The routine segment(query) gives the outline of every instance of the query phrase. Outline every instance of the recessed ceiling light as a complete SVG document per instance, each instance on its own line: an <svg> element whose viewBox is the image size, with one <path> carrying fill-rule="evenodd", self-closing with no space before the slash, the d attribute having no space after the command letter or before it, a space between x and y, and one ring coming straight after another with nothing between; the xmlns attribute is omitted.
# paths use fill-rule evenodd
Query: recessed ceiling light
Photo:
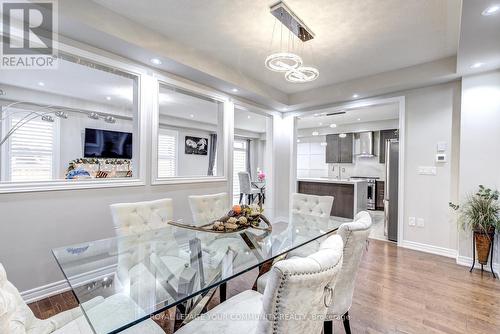
<svg viewBox="0 0 500 334"><path fill-rule="evenodd" d="M485 9L482 13L483 16L489 16L494 15L500 12L500 5L493 5Z"/></svg>
<svg viewBox="0 0 500 334"><path fill-rule="evenodd" d="M322 126L324 124L321 122L320 121L319 126Z"/></svg>
<svg viewBox="0 0 500 334"><path fill-rule="evenodd" d="M106 100L110 101L111 99L111 97L110 96L106 96Z"/></svg>
<svg viewBox="0 0 500 334"><path fill-rule="evenodd" d="M344 133L340 133L342 134L339 134L340 139L341 138L345 138L347 135Z"/></svg>
<svg viewBox="0 0 500 334"><path fill-rule="evenodd" d="M252 117L249 115L246 117L249 119Z"/></svg>
<svg viewBox="0 0 500 334"><path fill-rule="evenodd" d="M190 114L190 116L189 114L190 118L194 118L194 114Z"/></svg>
<svg viewBox="0 0 500 334"><path fill-rule="evenodd" d="M45 87L45 83L43 82L38 82L38 85L43 87L44 85Z"/></svg>
<svg viewBox="0 0 500 334"><path fill-rule="evenodd" d="M358 117L357 121L361 121L360 117L359 119Z"/></svg>
<svg viewBox="0 0 500 334"><path fill-rule="evenodd" d="M235 93L239 91L237 88L232 88L232 92L236 92Z"/></svg>
<svg viewBox="0 0 500 334"><path fill-rule="evenodd" d="M300 143L301 142L300 139L297 139L297 143Z"/></svg>
<svg viewBox="0 0 500 334"><path fill-rule="evenodd" d="M357 94L353 94L352 98L353 96L353 98L357 98L360 96Z"/></svg>
<svg viewBox="0 0 500 334"><path fill-rule="evenodd" d="M312 134L312 136L318 136L319 134L319 132L317 131L313 131Z"/></svg>
<svg viewBox="0 0 500 334"><path fill-rule="evenodd" d="M151 60L150 58L151 63L155 64L156 65L161 65L162 63L162 61L160 59L156 58L152 58Z"/></svg>
<svg viewBox="0 0 500 334"><path fill-rule="evenodd" d="M321 115L319 113L315 113L314 116L317 117Z"/></svg>
<svg viewBox="0 0 500 334"><path fill-rule="evenodd" d="M337 124L330 124L331 129L332 128L336 128L337 126Z"/></svg>
<svg viewBox="0 0 500 334"><path fill-rule="evenodd" d="M482 67L484 64L485 63L477 62L470 66L470 68L474 69Z"/></svg>
<svg viewBox="0 0 500 334"><path fill-rule="evenodd" d="M287 111L288 109L288 107L283 107L282 109L283 111Z"/></svg>
<svg viewBox="0 0 500 334"><path fill-rule="evenodd" d="M323 146L327 146L327 142L321 142L320 145Z"/></svg>

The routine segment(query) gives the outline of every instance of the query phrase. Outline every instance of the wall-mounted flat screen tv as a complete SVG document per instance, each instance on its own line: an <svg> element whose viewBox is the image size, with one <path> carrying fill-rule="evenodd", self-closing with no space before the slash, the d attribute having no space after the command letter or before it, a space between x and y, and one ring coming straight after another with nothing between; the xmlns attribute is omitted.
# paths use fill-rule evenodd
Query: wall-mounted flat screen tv
<svg viewBox="0 0 500 334"><path fill-rule="evenodd" d="M89 158L105 158L128 159L132 159L132 133L113 131L96 129L86 128L85 131L84 157Z"/></svg>

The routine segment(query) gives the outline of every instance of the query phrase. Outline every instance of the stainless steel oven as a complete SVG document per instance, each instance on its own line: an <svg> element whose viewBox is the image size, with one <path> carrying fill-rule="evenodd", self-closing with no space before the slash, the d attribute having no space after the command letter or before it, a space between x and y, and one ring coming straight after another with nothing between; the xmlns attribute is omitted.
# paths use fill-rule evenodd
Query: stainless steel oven
<svg viewBox="0 0 500 334"><path fill-rule="evenodd" d="M376 208L376 180L374 179L367 179L367 209L370 210L375 210Z"/></svg>
<svg viewBox="0 0 500 334"><path fill-rule="evenodd" d="M362 179L367 181L367 210L375 210L376 208L376 181L379 177L374 177L354 176L356 177L351 177L351 179Z"/></svg>

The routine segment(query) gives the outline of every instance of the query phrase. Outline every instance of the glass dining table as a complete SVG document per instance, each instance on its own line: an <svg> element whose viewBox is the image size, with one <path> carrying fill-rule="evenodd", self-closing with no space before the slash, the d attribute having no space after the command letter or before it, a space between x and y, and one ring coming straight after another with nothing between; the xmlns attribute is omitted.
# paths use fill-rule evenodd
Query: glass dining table
<svg viewBox="0 0 500 334"><path fill-rule="evenodd" d="M176 227L166 223L164 227L120 237L115 237L52 249L54 257L73 291L90 326L95 333L119 333L175 306L185 316L200 313L207 298L218 287L225 291L225 283L237 276L256 268L298 248L315 247L327 235L336 231L341 224L353 220L337 217L320 217L304 214L279 214L271 210L265 210L264 214L271 225L270 229L249 228L240 232L224 233L213 233L183 228L178 224L191 224L191 220L175 219Z"/></svg>

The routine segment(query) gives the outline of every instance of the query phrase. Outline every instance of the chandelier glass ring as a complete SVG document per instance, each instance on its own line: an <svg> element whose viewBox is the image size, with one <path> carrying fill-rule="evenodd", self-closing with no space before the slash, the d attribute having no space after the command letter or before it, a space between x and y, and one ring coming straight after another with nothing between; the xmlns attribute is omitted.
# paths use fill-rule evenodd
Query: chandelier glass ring
<svg viewBox="0 0 500 334"><path fill-rule="evenodd" d="M287 72L298 68L302 66L303 62L301 57L293 53L289 52L277 52L279 53L274 53L268 56L265 61L265 65L269 70L277 72Z"/></svg>
<svg viewBox="0 0 500 334"><path fill-rule="evenodd" d="M316 80L319 76L319 72L316 68L309 66L302 66L300 67L286 72L285 77L286 80L293 83L303 83L312 81Z"/></svg>

